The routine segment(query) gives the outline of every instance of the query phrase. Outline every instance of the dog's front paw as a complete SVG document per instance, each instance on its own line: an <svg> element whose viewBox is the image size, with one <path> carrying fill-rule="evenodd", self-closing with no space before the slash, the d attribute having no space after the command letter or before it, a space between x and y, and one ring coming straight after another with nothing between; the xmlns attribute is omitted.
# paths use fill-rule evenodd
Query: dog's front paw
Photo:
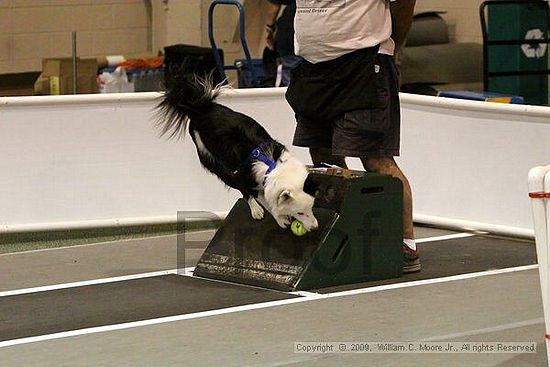
<svg viewBox="0 0 550 367"><path fill-rule="evenodd" d="M250 207L252 219L259 220L263 219L264 215L264 211L263 207L259 204L255 198L251 197L248 200L249 207Z"/></svg>
<svg viewBox="0 0 550 367"><path fill-rule="evenodd" d="M291 223L290 217L288 216L279 216L275 218L278 225L282 228L286 229Z"/></svg>

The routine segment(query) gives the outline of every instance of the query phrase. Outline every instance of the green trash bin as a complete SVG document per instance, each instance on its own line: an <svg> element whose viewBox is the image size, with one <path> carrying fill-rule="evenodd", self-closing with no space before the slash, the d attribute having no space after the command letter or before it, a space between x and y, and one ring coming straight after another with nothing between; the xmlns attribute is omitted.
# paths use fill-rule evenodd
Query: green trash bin
<svg viewBox="0 0 550 367"><path fill-rule="evenodd" d="M523 96L526 104L543 105L548 105L548 53L549 7L547 1L535 0L495 0L482 3L480 10L484 43L484 91Z"/></svg>

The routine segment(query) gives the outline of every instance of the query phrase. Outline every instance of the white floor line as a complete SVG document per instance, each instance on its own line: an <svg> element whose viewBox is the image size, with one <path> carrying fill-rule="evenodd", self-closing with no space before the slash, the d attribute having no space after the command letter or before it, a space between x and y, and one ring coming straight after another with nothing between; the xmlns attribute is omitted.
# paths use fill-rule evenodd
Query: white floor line
<svg viewBox="0 0 550 367"><path fill-rule="evenodd" d="M322 298L325 296L322 294L313 292L305 291L295 291L293 292L289 292L290 294L297 295L304 297L317 298Z"/></svg>
<svg viewBox="0 0 550 367"><path fill-rule="evenodd" d="M85 244L64 246L60 247L56 247L41 249L22 251L16 252L0 253L0 257L5 256L13 256L23 254L36 253L48 251L63 250L93 246L109 244L120 242L131 242L135 241L153 239L157 239L171 237L177 237L179 234L165 234L167 235L149 236L134 238L130 238L122 239L100 242ZM192 235L204 233L214 231L213 229L209 229L210 230L189 231L187 235Z"/></svg>
<svg viewBox="0 0 550 367"><path fill-rule="evenodd" d="M193 273L195 269L195 267L187 267L183 269L183 272L179 272L177 273L181 275L193 277Z"/></svg>
<svg viewBox="0 0 550 367"><path fill-rule="evenodd" d="M233 307L208 311L158 318L133 322L89 328L32 337L4 341L0 342L0 348L49 340L59 339L68 337L91 334L132 328L173 322L207 317L252 310L304 302L311 299L305 298L294 298L278 301L274 301Z"/></svg>
<svg viewBox="0 0 550 367"><path fill-rule="evenodd" d="M139 321L119 324L102 326L38 336L4 341L0 342L0 348L43 341L52 340L75 336L126 329L160 324L178 321L202 318L239 312L255 310L299 303L363 294L410 287L442 283L447 282L470 279L486 276L502 274L522 271L536 269L537 265L524 266L488 271L431 279L386 285L325 294L316 294L311 296L259 303L213 310L173 316Z"/></svg>
<svg viewBox="0 0 550 367"><path fill-rule="evenodd" d="M448 240L476 236L476 233L456 233L454 234L444 235L440 236L423 238L417 239L414 241L418 244L419 243L424 243L431 242Z"/></svg>
<svg viewBox="0 0 550 367"><path fill-rule="evenodd" d="M535 319L527 320L485 328L477 329L461 332L437 336L426 338L419 340L424 342L435 341L442 341L465 337L478 335L504 331L529 326L537 325L541 324L544 325L544 318L537 318Z"/></svg>
<svg viewBox="0 0 550 367"><path fill-rule="evenodd" d="M100 245L116 243L117 242L127 242L151 239L157 239L171 237L176 237L178 234L170 234L166 235L163 235L147 237L131 238L114 240L94 243L69 246L57 247L33 250L22 251L16 252L0 253L0 257L5 256L11 256L23 254L33 253L37 253L47 251L63 250L77 248ZM459 233L447 235L434 237L421 238L416 240L416 243L421 243L437 241L474 236L477 234L475 233ZM199 234L214 231L214 229L206 229L208 230L190 231L189 234Z"/></svg>
<svg viewBox="0 0 550 367"><path fill-rule="evenodd" d="M101 284L129 280L171 274L177 274L178 269L170 269L161 271L106 278L50 285L5 291L0 291L0 297L10 296L55 290L67 288L72 288L81 286ZM141 238L112 241L63 247L37 250L33 250L15 253L0 254L0 256L23 254L38 252L59 250L100 245L124 241L134 241L146 239L152 239L170 237L174 237L178 235L173 234L171 235L165 235ZM475 236L475 233L457 233L448 235L424 238L416 240L417 243L423 243ZM299 291L288 293L306 297L322 297L326 296L313 292ZM179 275L193 276L194 267L188 267ZM213 231L211 229L192 232L190 233L198 234Z"/></svg>
<svg viewBox="0 0 550 367"><path fill-rule="evenodd" d="M522 271L537 269L539 265L535 264L534 265L530 265L499 269L470 273L456 275L408 282L388 284L379 286L356 289L324 294L324 298L328 298L348 296L370 293L381 291L427 285L456 281L472 279L486 276L497 275Z"/></svg>
<svg viewBox="0 0 550 367"><path fill-rule="evenodd" d="M156 276L170 274L177 274L177 269L170 269L161 271L106 278L58 284L6 291L0 291L0 297L25 294L83 286L101 284ZM15 253L0 254L0 256L23 254L38 252L60 250L99 245L125 241L134 241L146 239L152 239L170 237L174 237L177 235L173 234L171 235L165 235L142 238L120 240L96 243L37 250L33 250ZM475 236L475 233L459 233L455 234L418 239L416 243L422 243ZM289 293L306 297L325 297L313 292L299 291ZM179 275L193 276L194 267L188 267ZM213 231L210 229L191 232L197 234Z"/></svg>
<svg viewBox="0 0 550 367"><path fill-rule="evenodd" d="M127 275L114 277L96 279L65 283L19 289L6 291L0 291L0 298L3 297L50 291L85 286L111 283L139 279L159 276L173 274L207 280L207 281L218 282L233 285L238 284L232 282L214 279L195 277L193 274L195 267L184 267L186 268L175 269L171 269L153 272L141 273ZM240 286L266 290L266 288L244 284L239 284ZM316 295L316 293L306 292L294 292L298 295L306 296L306 294L312 296ZM283 293L293 294L293 293L280 291Z"/></svg>
<svg viewBox="0 0 550 367"><path fill-rule="evenodd" d="M132 238L122 239L78 245L57 247L41 249L22 251L16 252L0 253L0 257L5 256L13 256L22 254L37 253L48 251L63 250L108 244L120 242L128 242L151 239L157 239L177 236L177 234L169 234L167 235L163 235L147 237ZM477 233L457 233L453 234L433 237L421 238L416 240L416 243L423 243L437 241L475 236ZM190 231L189 234L199 234L214 231L214 229L206 229L208 230Z"/></svg>
<svg viewBox="0 0 550 367"><path fill-rule="evenodd" d="M170 269L166 270L144 273L132 274L128 275L113 277L73 282L27 288L5 291L0 291L0 297L4 297L41 292L78 287L85 286L102 284L125 281L159 276L173 274L177 274L178 269ZM186 271L189 268L185 268Z"/></svg>
<svg viewBox="0 0 550 367"><path fill-rule="evenodd" d="M128 242L142 240L163 238L167 237L176 236L176 234L172 234L168 235L162 235L149 237L131 238L114 240L102 242L91 243L87 244L73 245L57 247L46 248L42 249L30 250L15 252L9 252L0 254L0 257L5 256L12 256L24 254L45 252L48 251L64 250L77 248L88 247L107 244L111 244L119 242Z"/></svg>

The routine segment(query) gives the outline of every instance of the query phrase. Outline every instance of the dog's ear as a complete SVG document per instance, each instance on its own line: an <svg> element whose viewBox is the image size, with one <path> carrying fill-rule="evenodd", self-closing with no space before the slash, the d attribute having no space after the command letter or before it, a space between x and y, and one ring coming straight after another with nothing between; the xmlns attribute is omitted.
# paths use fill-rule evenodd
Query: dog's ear
<svg viewBox="0 0 550 367"><path fill-rule="evenodd" d="M279 196L278 200L278 204L280 204L286 201L287 201L292 198L292 194L290 190L283 190Z"/></svg>

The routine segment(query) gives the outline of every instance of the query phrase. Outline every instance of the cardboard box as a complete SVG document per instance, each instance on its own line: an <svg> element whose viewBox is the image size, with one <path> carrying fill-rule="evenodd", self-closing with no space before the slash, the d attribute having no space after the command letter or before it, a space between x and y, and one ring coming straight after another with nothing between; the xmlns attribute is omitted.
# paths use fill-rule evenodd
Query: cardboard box
<svg viewBox="0 0 550 367"><path fill-rule="evenodd" d="M46 94L56 95L67 94L73 94L73 71L72 58L55 58L51 59L43 59L42 66L42 72L36 81L34 86L35 94L43 95ZM83 59L77 58L77 93L81 94L86 93L97 93L97 81L96 83L98 64L96 59Z"/></svg>

